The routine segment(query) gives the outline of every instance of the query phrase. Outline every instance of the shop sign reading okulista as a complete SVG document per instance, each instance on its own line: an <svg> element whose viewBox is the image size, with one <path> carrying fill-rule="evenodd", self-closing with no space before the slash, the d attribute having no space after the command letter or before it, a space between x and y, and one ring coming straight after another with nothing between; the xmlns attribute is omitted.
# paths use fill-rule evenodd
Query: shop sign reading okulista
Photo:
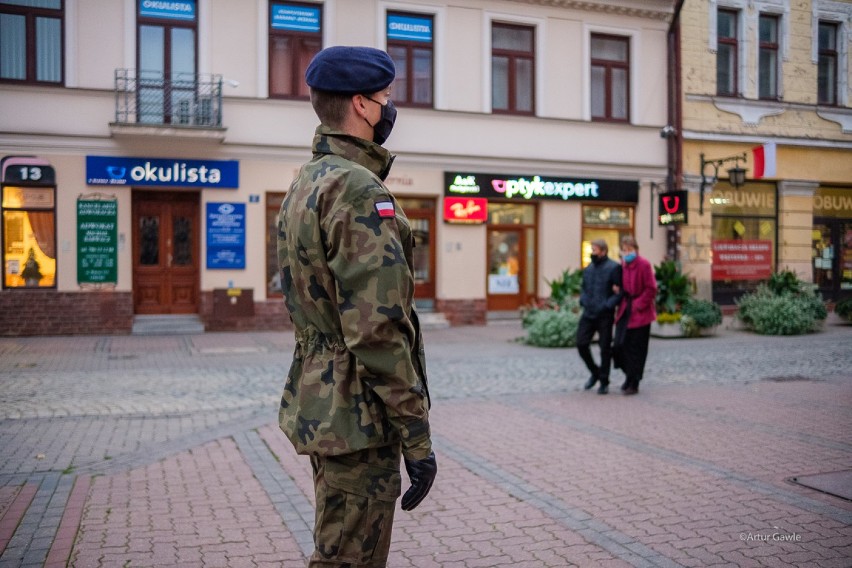
<svg viewBox="0 0 852 568"><path fill-rule="evenodd" d="M609 201L637 203L639 185L637 181L588 178L561 178L532 175L527 176L452 172L445 172L445 196L463 196L507 199L517 201L541 200L578 201Z"/></svg>
<svg viewBox="0 0 852 568"><path fill-rule="evenodd" d="M237 188L239 183L239 162L235 160L180 160L102 156L86 156L86 177L88 185L117 185L128 186L232 188Z"/></svg>

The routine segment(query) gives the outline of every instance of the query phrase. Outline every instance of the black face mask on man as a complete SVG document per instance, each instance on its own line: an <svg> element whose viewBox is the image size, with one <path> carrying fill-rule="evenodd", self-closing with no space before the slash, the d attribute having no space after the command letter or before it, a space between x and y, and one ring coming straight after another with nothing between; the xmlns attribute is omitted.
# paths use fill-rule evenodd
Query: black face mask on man
<svg viewBox="0 0 852 568"><path fill-rule="evenodd" d="M380 105L381 109L381 116L378 122L373 126L365 117L365 121L374 131L373 142L381 145L387 140L393 128L396 119L397 111L391 100L389 100L383 105L379 102L366 95L362 96L373 102Z"/></svg>

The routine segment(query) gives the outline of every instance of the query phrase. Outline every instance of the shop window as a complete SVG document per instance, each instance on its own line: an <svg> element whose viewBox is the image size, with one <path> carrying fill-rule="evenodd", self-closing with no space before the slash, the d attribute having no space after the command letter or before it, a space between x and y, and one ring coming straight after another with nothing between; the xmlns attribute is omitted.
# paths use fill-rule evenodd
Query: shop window
<svg viewBox="0 0 852 568"><path fill-rule="evenodd" d="M629 83L630 79L629 70L629 38L603 35L591 35L591 90L592 120L625 122L629 120Z"/></svg>
<svg viewBox="0 0 852 568"><path fill-rule="evenodd" d="M583 225L581 259L582 267L586 267L591 261L591 241L601 239L607 242L608 248L608 256L617 262L621 238L625 236L634 236L634 208L629 206L583 205Z"/></svg>
<svg viewBox="0 0 852 568"><path fill-rule="evenodd" d="M0 81L41 84L59 85L63 84L63 30L64 10L62 0L30 0L26 2L19 0L0 0Z"/></svg>
<svg viewBox="0 0 852 568"><path fill-rule="evenodd" d="M739 189L733 189L727 182L719 181L710 197L713 214L711 226L711 249L712 261L711 274L714 301L728 305L743 294L754 290L760 282L768 279L775 269L777 252L777 198L774 184L751 183Z"/></svg>
<svg viewBox="0 0 852 568"><path fill-rule="evenodd" d="M277 251L278 225L278 217L281 205L286 194L277 192L270 192L266 194L266 209L265 218L267 231L266 238L266 269L267 297L282 297L282 291Z"/></svg>
<svg viewBox="0 0 852 568"><path fill-rule="evenodd" d="M389 12L387 16L387 51L395 63L396 75L392 94L395 104L412 106L433 107L433 70L434 66L433 29L433 16L418 14L409 14Z"/></svg>
<svg viewBox="0 0 852 568"><path fill-rule="evenodd" d="M759 46L758 69L758 95L760 99L777 99L779 94L778 84L779 80L779 41L778 37L779 23L778 15L760 14L759 19Z"/></svg>
<svg viewBox="0 0 852 568"><path fill-rule="evenodd" d="M717 70L716 74L717 84L717 94L723 96L736 96L738 92L738 54L739 48L738 25L738 12L729 10L719 10L717 16Z"/></svg>
<svg viewBox="0 0 852 568"><path fill-rule="evenodd" d="M4 271L3 288L37 287L42 288L54 288L56 283L56 222L54 200L56 194L54 188L39 188L4 186L2 195L3 223L3 261Z"/></svg>
<svg viewBox="0 0 852 568"><path fill-rule="evenodd" d="M818 31L818 103L826 105L838 105L838 100L838 25L830 22L819 22Z"/></svg>
<svg viewBox="0 0 852 568"><path fill-rule="evenodd" d="M414 241L413 258L412 257L415 283L415 298L420 299L435 298L435 239L434 230L436 219L436 204L434 199L407 198L398 198L398 202L402 208L410 224Z"/></svg>
<svg viewBox="0 0 852 568"><path fill-rule="evenodd" d="M493 23L492 28L492 110L497 113L534 114L534 69L535 65L534 40L534 27Z"/></svg>
<svg viewBox="0 0 852 568"><path fill-rule="evenodd" d="M308 99L310 94L309 88L304 79L307 67L311 60L322 49L322 6L317 4L282 3L270 2L269 36L269 97Z"/></svg>

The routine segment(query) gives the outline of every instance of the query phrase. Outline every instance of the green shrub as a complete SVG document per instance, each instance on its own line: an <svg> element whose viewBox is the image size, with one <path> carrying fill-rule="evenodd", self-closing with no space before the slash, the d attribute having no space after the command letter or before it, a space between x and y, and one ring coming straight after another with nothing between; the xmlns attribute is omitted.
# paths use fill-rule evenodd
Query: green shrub
<svg viewBox="0 0 852 568"><path fill-rule="evenodd" d="M575 347L577 332L580 316L579 312L569 308L545 309L533 309L525 315L523 325L527 332L526 344L544 347Z"/></svg>
<svg viewBox="0 0 852 568"><path fill-rule="evenodd" d="M582 269L573 270L565 269L559 278L546 282L550 287L550 300L557 305L561 304L568 298L579 296L581 292L582 280Z"/></svg>
<svg viewBox="0 0 852 568"><path fill-rule="evenodd" d="M838 302L835 306L834 310L837 315L843 318L848 320L852 320L852 298L848 298Z"/></svg>
<svg viewBox="0 0 852 568"><path fill-rule="evenodd" d="M793 270L785 269L771 275L767 283L768 289L776 295L791 294L796 294L801 290L803 282L799 278L797 274Z"/></svg>
<svg viewBox="0 0 852 568"><path fill-rule="evenodd" d="M700 329L713 327L722 324L722 312L720 306L714 302L706 300L690 298L684 305L682 309L682 314L684 318L688 316ZM680 325L683 327L683 318Z"/></svg>
<svg viewBox="0 0 852 568"><path fill-rule="evenodd" d="M658 291L655 302L658 313L668 313L673 314L681 311L682 306L692 295L692 285L688 277L682 273L676 261L664 261L654 268Z"/></svg>
<svg viewBox="0 0 852 568"><path fill-rule="evenodd" d="M696 337L700 336L702 328L694 317L689 315L683 314L680 323L681 331L685 337Z"/></svg>
<svg viewBox="0 0 852 568"><path fill-rule="evenodd" d="M801 287L798 293L784 292L776 295L766 284L762 284L752 293L745 295L737 301L738 308L737 317L747 326L759 334L770 335L797 335L814 331L827 315L827 311L821 299L811 286Z"/></svg>

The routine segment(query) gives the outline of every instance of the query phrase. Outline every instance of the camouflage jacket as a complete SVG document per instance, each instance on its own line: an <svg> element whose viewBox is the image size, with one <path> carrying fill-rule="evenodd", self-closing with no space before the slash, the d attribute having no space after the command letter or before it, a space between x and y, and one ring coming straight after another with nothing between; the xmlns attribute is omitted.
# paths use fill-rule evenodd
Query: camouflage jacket
<svg viewBox="0 0 852 568"><path fill-rule="evenodd" d="M282 204L278 219L278 256L285 304L295 328L296 348L281 400L278 423L300 454L339 455L401 441L404 456L423 460L431 451L426 378L421 334L413 305L412 233L406 216L382 182L394 158L383 147L320 125L313 140L313 159L301 168Z"/></svg>

